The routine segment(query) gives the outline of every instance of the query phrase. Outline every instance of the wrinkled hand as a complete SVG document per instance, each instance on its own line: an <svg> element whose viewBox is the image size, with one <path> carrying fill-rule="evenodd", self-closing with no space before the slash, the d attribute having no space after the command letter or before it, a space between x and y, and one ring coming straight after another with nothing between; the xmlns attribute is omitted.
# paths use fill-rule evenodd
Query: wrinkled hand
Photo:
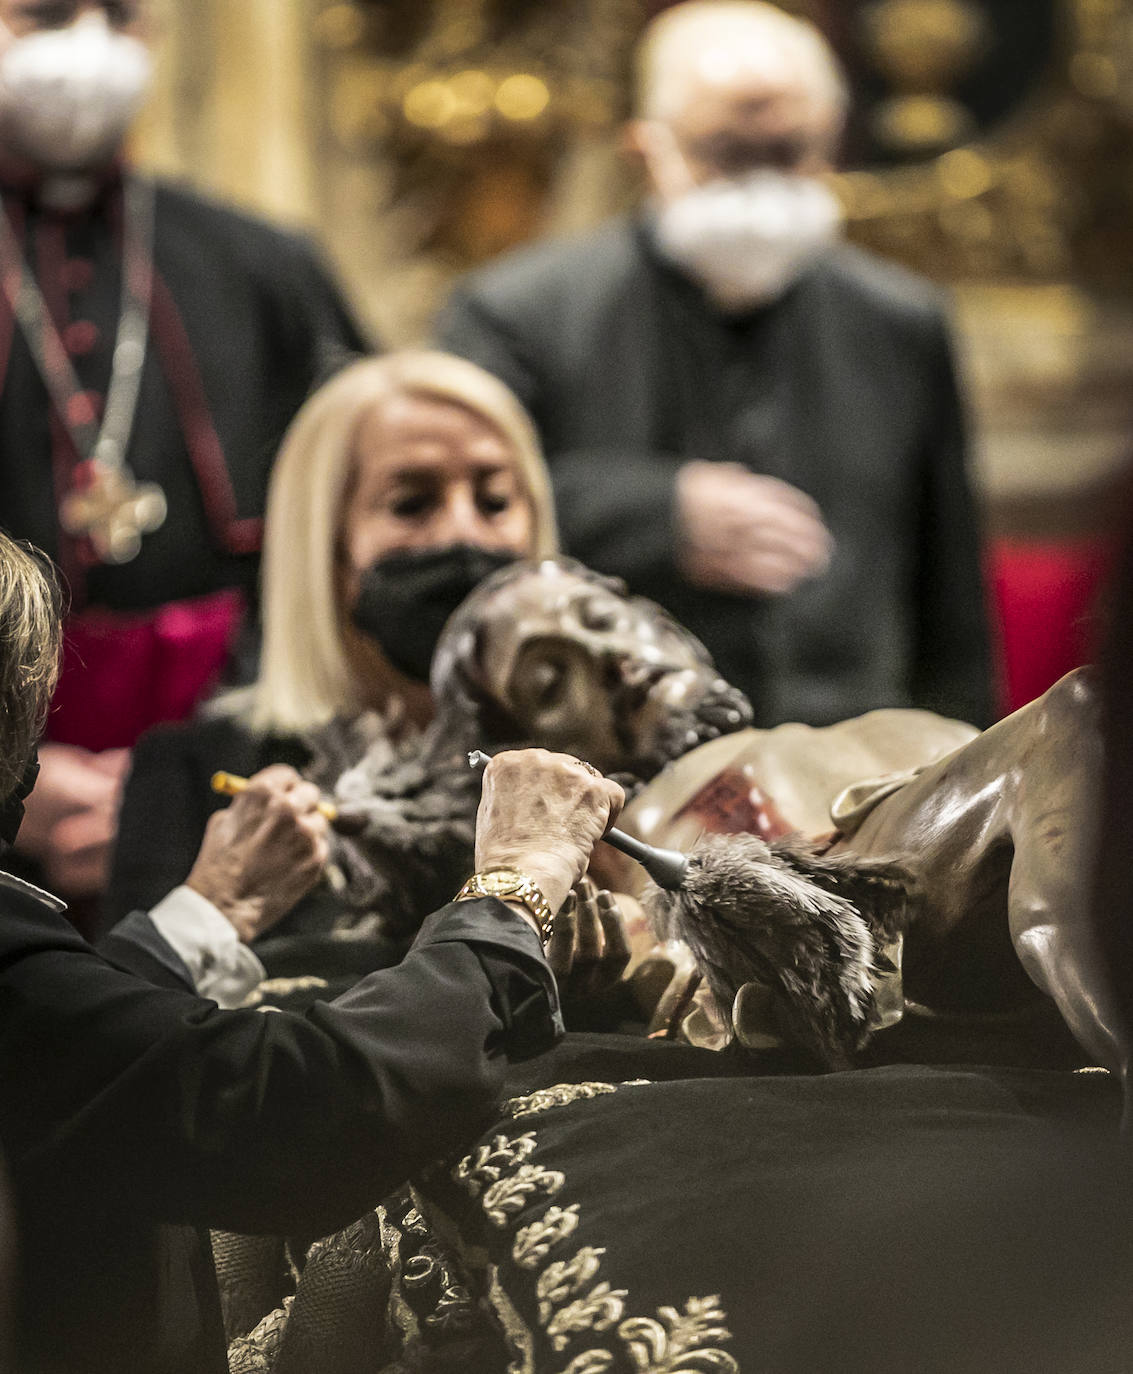
<svg viewBox="0 0 1133 1374"><path fill-rule="evenodd" d="M234 926L241 940L247 943L274 926L318 881L328 856L328 820L317 810L322 793L290 767L276 764L254 775L228 808L211 816L198 856L186 884L213 903Z"/></svg>
<svg viewBox="0 0 1133 1374"><path fill-rule="evenodd" d="M537 882L553 911L558 911L587 868L593 847L613 823L625 802L622 789L572 757L537 749L505 752L494 757L485 770L476 831L476 868L514 867Z"/></svg>
<svg viewBox="0 0 1133 1374"><path fill-rule="evenodd" d="M711 590L745 594L785 594L807 579L821 575L829 566L834 544L818 507L807 494L776 478L752 473L738 464L695 461L683 465L677 479L677 508L682 537L680 560L685 575L694 585Z"/></svg>
<svg viewBox="0 0 1133 1374"><path fill-rule="evenodd" d="M70 744L44 743L39 750L40 772L34 789L26 800L24 817L15 848L42 864L48 886L65 897L78 898L94 895L106 889L123 785L131 754L123 749L94 753Z"/></svg>
<svg viewBox="0 0 1133 1374"><path fill-rule="evenodd" d="M556 915L550 940L547 945L547 960L558 981L564 999L581 999L595 996L617 982L629 961L630 951L623 919L615 894L600 888L589 877L583 877Z"/></svg>

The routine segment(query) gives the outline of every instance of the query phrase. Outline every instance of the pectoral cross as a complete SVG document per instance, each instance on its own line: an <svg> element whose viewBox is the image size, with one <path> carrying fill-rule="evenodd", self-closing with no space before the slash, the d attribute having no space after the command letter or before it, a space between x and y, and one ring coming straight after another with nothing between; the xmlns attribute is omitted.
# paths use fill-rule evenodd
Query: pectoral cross
<svg viewBox="0 0 1133 1374"><path fill-rule="evenodd" d="M60 506L60 524L69 535L87 538L100 562L119 565L132 561L141 550L142 536L154 532L165 522L168 504L162 490L156 483L135 481L128 471L91 460L75 469L75 486L64 496Z"/></svg>

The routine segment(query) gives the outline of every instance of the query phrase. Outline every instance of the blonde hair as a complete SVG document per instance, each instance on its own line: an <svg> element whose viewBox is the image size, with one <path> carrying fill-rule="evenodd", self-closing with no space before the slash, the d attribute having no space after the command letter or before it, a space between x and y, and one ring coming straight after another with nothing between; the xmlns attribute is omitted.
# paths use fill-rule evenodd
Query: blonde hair
<svg viewBox="0 0 1133 1374"><path fill-rule="evenodd" d="M635 54L637 112L643 117L668 121L685 96L683 90L698 53L711 43L734 50L737 44L757 42L770 54L774 52L799 75L806 73L816 101L828 103L840 119L844 115L849 102L848 88L839 63L825 37L811 22L796 17L763 0L686 0L662 12L646 28Z"/></svg>
<svg viewBox="0 0 1133 1374"><path fill-rule="evenodd" d="M58 675L61 628L62 598L58 582L48 559L29 545L18 543L0 531L0 800L9 796L20 781L44 723Z"/></svg>
<svg viewBox="0 0 1133 1374"><path fill-rule="evenodd" d="M406 394L460 404L495 427L513 448L521 482L531 503L534 525L533 556L554 556L558 543L550 481L534 426L516 397L502 382L470 361L438 351L414 350L361 360L347 367L308 399L290 426L275 463L267 503L263 568L263 641L260 674L244 704L254 728L293 733L319 725L337 714L358 711L363 704L346 652L336 578L336 558L343 507L354 470L356 436L361 421L374 408Z"/></svg>

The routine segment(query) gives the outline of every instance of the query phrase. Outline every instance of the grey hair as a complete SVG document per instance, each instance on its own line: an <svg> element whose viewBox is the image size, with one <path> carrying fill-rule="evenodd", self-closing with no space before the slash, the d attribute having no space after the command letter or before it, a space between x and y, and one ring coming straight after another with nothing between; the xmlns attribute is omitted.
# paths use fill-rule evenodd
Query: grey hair
<svg viewBox="0 0 1133 1374"><path fill-rule="evenodd" d="M58 675L63 600L58 580L48 560L30 545L16 541L0 531L0 798L9 796L20 781L44 724Z"/></svg>

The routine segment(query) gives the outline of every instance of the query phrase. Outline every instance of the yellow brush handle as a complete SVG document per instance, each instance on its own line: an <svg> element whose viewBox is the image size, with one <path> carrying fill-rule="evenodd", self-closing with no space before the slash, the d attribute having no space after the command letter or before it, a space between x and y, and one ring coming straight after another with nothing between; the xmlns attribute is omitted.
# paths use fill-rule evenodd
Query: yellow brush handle
<svg viewBox="0 0 1133 1374"><path fill-rule="evenodd" d="M235 796L246 790L249 784L249 779L223 771L217 771L211 777L210 784L212 791L221 795ZM331 802L325 800L319 803L318 810L331 823L338 819L339 813L337 807Z"/></svg>

